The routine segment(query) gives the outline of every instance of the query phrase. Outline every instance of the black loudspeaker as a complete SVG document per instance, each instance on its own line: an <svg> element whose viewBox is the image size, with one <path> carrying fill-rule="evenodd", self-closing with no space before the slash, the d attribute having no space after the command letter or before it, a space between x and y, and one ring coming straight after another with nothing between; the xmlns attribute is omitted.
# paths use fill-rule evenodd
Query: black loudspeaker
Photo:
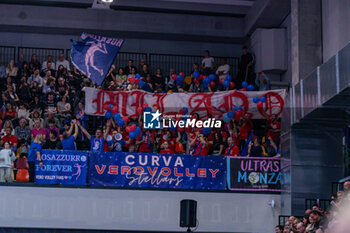
<svg viewBox="0 0 350 233"><path fill-rule="evenodd" d="M181 200L180 207L180 227L196 227L197 218L196 220L197 204L197 202L198 201L185 199L186 200Z"/></svg>

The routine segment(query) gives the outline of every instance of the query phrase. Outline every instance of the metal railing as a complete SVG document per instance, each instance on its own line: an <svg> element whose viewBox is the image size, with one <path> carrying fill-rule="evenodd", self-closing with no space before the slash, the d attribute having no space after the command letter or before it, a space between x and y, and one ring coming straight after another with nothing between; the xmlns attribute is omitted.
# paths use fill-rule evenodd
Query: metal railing
<svg viewBox="0 0 350 233"><path fill-rule="evenodd" d="M203 56L191 55L163 54L150 53L150 54L145 53L127 52L119 52L114 62L116 68L122 67L123 68L127 66L129 58L133 60L136 67L140 64L141 59L145 59L148 65L149 63L152 73L156 73L156 68L161 68L163 73L167 75L172 67L176 73L183 72L187 75L190 74L193 69L193 64L197 62L200 66ZM24 54L24 58L28 63L30 61L33 54L36 54L38 59L41 63L46 60L48 55L52 56L54 61L58 61L59 54L64 53L68 61L70 61L70 49L50 48L19 47L9 46L0 46L0 61L6 64L13 58L16 62L18 59L20 54ZM221 63L221 58L225 58L230 66L230 74L234 76L237 74L239 58L235 57L225 57L215 56L214 58L218 67ZM139 69L138 72L142 72Z"/></svg>
<svg viewBox="0 0 350 233"><path fill-rule="evenodd" d="M324 210L327 210L329 208L331 201L332 200L326 199L305 199L305 209L312 209L312 206L316 204L318 206Z"/></svg>
<svg viewBox="0 0 350 233"><path fill-rule="evenodd" d="M53 57L53 61L57 61L59 56L59 54L64 53L64 49L43 48L24 47L18 47L17 54L17 58L19 58L20 54L23 54L26 61L30 62L31 58L33 54L36 54L37 56L38 61L41 63L46 60L47 60L47 56L50 55Z"/></svg>
<svg viewBox="0 0 350 233"><path fill-rule="evenodd" d="M11 59L15 60L16 51L16 47L12 46L0 46L0 64L7 66L7 65Z"/></svg>

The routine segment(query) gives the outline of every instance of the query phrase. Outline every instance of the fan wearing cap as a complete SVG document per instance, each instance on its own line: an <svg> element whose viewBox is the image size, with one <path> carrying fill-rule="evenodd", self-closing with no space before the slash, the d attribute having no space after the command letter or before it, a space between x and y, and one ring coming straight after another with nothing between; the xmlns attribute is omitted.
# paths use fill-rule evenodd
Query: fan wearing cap
<svg viewBox="0 0 350 233"><path fill-rule="evenodd" d="M110 140L107 140L108 147L109 151L114 152L122 152L123 150L123 146L128 143L124 140L123 141L123 137L121 133L117 133L119 132L115 130L113 132ZM130 142L130 139L129 140Z"/></svg>

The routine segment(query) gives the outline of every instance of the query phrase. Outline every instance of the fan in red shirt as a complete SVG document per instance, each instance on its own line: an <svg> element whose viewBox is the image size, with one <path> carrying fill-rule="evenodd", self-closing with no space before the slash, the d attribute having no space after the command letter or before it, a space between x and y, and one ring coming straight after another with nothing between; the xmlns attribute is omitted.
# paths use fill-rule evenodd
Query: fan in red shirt
<svg viewBox="0 0 350 233"><path fill-rule="evenodd" d="M209 149L209 145L208 140L204 135L197 132L196 135L195 139L191 141L190 145L192 149L192 155L208 155Z"/></svg>
<svg viewBox="0 0 350 233"><path fill-rule="evenodd" d="M234 144L233 139L232 137L228 137L227 141L228 145L228 146L225 150L225 151L224 155L227 156L239 156L239 150L238 146Z"/></svg>
<svg viewBox="0 0 350 233"><path fill-rule="evenodd" d="M160 141L160 145L164 145L162 144L166 141L168 142L168 146L171 151L175 151L176 138L175 140L174 136L173 132L172 132L168 130L169 131L164 132L164 130L161 135Z"/></svg>
<svg viewBox="0 0 350 233"><path fill-rule="evenodd" d="M162 151L161 149L160 152L162 154L171 154L175 153L170 149L169 150L169 145L168 141L164 141L161 147L162 147Z"/></svg>
<svg viewBox="0 0 350 233"><path fill-rule="evenodd" d="M9 142L10 145L16 147L17 147L18 141L17 137L13 135L12 134L12 128L10 127L8 127L5 129L6 135L1 138L0 145L1 147L5 142Z"/></svg>
<svg viewBox="0 0 350 233"><path fill-rule="evenodd" d="M268 129L267 138L270 137L271 137L274 142L278 142L279 140L280 132L281 128L281 124L278 120L278 119L277 115L273 114L268 120Z"/></svg>
<svg viewBox="0 0 350 233"><path fill-rule="evenodd" d="M249 135L253 128L253 124L251 120L250 121L250 116L249 114L245 114L243 118L241 120L240 135L240 139L245 141L246 140L248 139Z"/></svg>
<svg viewBox="0 0 350 233"><path fill-rule="evenodd" d="M138 137L136 141L136 145L140 145L139 146L138 152L144 152L148 153L152 152L153 148L154 136L149 130L145 130L147 131L142 132Z"/></svg>

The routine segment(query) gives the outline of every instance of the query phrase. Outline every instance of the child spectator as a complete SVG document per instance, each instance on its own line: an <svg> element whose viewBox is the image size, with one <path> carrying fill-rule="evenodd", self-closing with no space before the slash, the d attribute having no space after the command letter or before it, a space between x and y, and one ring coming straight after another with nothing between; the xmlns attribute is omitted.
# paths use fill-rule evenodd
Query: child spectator
<svg viewBox="0 0 350 233"><path fill-rule="evenodd" d="M13 162L16 158L14 153L10 148L10 144L9 142L5 142L4 145L4 150L3 148L0 152L0 182L5 182L5 180L8 182L12 182L12 160Z"/></svg>

